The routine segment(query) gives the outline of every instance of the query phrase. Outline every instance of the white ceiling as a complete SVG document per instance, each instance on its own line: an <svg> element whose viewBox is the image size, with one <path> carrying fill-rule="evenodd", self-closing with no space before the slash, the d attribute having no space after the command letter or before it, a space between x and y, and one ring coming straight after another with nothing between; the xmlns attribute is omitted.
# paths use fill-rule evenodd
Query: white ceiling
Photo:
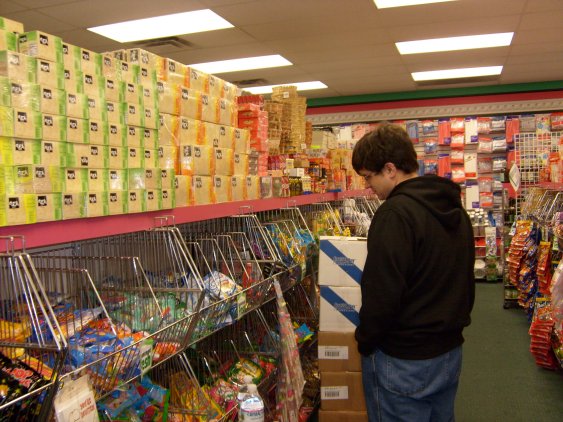
<svg viewBox="0 0 563 422"><path fill-rule="evenodd" d="M418 86L410 77L411 72L447 68L504 65L502 76L493 81L438 85L430 88L521 83L563 80L563 0L462 0L446 3L378 10L370 0L77 0L0 0L0 15L23 23L26 30L39 30L59 36L69 43L100 52L129 47L87 31L87 27L164 14L209 8L233 24L235 28L183 36L191 45L182 49L171 46L151 50L186 64L271 54L281 54L295 65L281 68L219 74L221 78L232 82L260 78L268 84L282 84L315 80L323 81L329 89L303 92L309 98L317 98L429 89L429 85ZM400 56L393 42L421 39L510 31L515 31L512 46L488 49Z"/></svg>

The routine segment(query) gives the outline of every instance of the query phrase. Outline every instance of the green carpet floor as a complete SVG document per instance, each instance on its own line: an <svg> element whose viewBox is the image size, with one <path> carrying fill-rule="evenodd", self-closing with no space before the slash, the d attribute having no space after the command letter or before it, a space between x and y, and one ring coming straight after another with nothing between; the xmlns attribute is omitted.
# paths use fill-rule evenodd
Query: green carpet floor
<svg viewBox="0 0 563 422"><path fill-rule="evenodd" d="M555 422L563 421L563 375L537 367L529 350L530 338L527 331L529 326L524 311L520 309L503 309L503 288L501 283L496 284L478 283L476 291L476 302L472 317L472 324L464 332L465 339L462 374L456 402L456 422L498 421Z"/></svg>

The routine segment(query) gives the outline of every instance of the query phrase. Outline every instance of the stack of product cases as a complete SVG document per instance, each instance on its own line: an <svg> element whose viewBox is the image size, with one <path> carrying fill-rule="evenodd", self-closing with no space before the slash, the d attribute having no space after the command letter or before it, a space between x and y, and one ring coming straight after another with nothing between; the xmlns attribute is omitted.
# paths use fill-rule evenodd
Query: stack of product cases
<svg viewBox="0 0 563 422"><path fill-rule="evenodd" d="M367 254L366 238L322 236L320 242L319 274L320 296L320 322L318 340L318 358L321 383L321 406L319 416L320 422L367 421L367 417L361 375L361 361L354 335L359 319L359 311L361 304L360 280Z"/></svg>
<svg viewBox="0 0 563 422"><path fill-rule="evenodd" d="M66 43L61 38L38 31L25 32L22 23L0 18L0 225L11 225L76 218L149 211L189 205L259 198L259 177L248 172L249 131L237 128L236 86L220 79L140 49L131 49L101 54Z"/></svg>

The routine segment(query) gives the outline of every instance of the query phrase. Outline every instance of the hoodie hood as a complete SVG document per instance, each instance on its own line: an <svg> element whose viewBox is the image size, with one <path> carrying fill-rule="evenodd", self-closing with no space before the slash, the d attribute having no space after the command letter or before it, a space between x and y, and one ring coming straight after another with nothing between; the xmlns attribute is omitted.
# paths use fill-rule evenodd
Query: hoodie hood
<svg viewBox="0 0 563 422"><path fill-rule="evenodd" d="M457 228L466 212L461 203L461 190L459 186L450 180L437 176L429 175L409 179L397 185L390 194L387 199L401 195L407 196L416 201L422 206L428 209L431 214L447 229Z"/></svg>

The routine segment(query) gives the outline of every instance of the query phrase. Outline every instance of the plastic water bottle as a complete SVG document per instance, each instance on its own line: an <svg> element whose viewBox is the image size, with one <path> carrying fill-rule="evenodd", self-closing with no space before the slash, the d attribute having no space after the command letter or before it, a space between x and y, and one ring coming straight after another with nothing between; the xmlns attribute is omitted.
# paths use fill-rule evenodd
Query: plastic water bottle
<svg viewBox="0 0 563 422"><path fill-rule="evenodd" d="M257 386L251 383L247 385L247 391L240 405L239 416L239 422L264 422L264 403L257 390Z"/></svg>
<svg viewBox="0 0 563 422"><path fill-rule="evenodd" d="M253 378L249 375L245 375L243 378L243 385L240 386L237 396L237 400L239 407L239 416L240 418L240 413L241 405L246 396L246 395L248 391L248 385L253 383L252 382Z"/></svg>

